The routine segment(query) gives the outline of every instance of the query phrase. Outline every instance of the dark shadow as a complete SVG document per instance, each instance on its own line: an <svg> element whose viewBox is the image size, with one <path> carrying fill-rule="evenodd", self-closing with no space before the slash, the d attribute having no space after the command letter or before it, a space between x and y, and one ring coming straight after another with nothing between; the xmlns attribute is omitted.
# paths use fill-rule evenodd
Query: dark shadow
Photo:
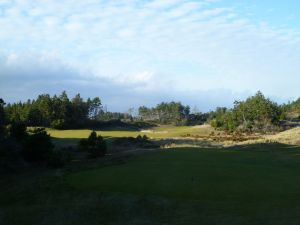
<svg viewBox="0 0 300 225"><path fill-rule="evenodd" d="M244 152L248 152L270 154L274 155L275 154L280 156L278 157L282 159L282 160L286 159L287 156L289 160L290 159L294 158L292 159L298 160L300 156L300 146L291 145L279 143L263 143L259 144L239 145L230 147L206 146L193 146L195 147L187 146L172 146L168 148L162 149L160 150L166 151L179 150L185 151L189 150L200 151L221 151L225 152L227 151Z"/></svg>
<svg viewBox="0 0 300 225"><path fill-rule="evenodd" d="M228 149L233 150L252 151L271 152L286 151L290 151L288 152L295 151L300 151L300 146L286 144L274 142L270 143L261 143L242 145L238 145L230 147L225 148Z"/></svg>
<svg viewBox="0 0 300 225"><path fill-rule="evenodd" d="M82 138L63 138L51 137L53 144L57 147L66 147L70 146L75 147L77 146L79 142ZM103 136L104 140L109 144L115 140L116 139L115 137L107 136Z"/></svg>
<svg viewBox="0 0 300 225"><path fill-rule="evenodd" d="M54 145L57 147L66 147L71 146L73 147L77 146L77 145L80 140L80 138L61 138L51 137L52 140Z"/></svg>

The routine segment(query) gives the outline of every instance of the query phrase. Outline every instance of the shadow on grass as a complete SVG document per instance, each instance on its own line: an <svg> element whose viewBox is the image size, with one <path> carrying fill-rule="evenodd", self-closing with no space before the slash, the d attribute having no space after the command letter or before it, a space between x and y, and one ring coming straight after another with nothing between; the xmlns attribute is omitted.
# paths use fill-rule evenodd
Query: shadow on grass
<svg viewBox="0 0 300 225"><path fill-rule="evenodd" d="M74 147L77 146L78 142L82 139L78 138L61 138L51 137L54 145L57 147L66 147L70 146Z"/></svg>
<svg viewBox="0 0 300 225"><path fill-rule="evenodd" d="M66 147L70 146L74 147L78 145L79 141L83 138L63 138L51 137L53 142L55 146L60 147ZM116 139L117 139L116 137L108 136L103 136L103 137L107 142L109 144L115 140Z"/></svg>
<svg viewBox="0 0 300 225"><path fill-rule="evenodd" d="M155 145L155 142L149 141L151 140L147 141L148 146L143 143L135 142L134 143L135 138L129 137L121 137L103 136L103 137L107 144L107 153L109 154L119 152L131 151L136 149L137 148L145 149L149 148L150 144L153 144L150 146L155 146L156 148L160 147ZM56 148L58 148L71 147L75 149L75 152L77 152L77 148L79 141L83 138L60 138L52 137L53 144L54 144Z"/></svg>
<svg viewBox="0 0 300 225"><path fill-rule="evenodd" d="M274 142L272 143L259 143L243 145L240 145L232 146L225 149L234 150L253 151L271 152L284 151L300 151L300 146L286 144Z"/></svg>

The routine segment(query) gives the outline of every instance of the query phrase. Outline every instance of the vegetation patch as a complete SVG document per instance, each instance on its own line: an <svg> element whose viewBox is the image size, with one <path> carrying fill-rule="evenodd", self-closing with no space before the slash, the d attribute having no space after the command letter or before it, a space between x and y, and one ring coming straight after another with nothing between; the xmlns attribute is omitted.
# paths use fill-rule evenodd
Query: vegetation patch
<svg viewBox="0 0 300 225"><path fill-rule="evenodd" d="M124 137L115 139L112 144L117 147L134 148L155 148L160 147L154 143L156 142L151 141L146 135L141 136L141 135L136 136L138 137Z"/></svg>
<svg viewBox="0 0 300 225"><path fill-rule="evenodd" d="M81 139L78 145L79 150L83 151L88 153L90 158L95 158L103 156L106 154L107 148L106 142L104 140L102 136L98 136L96 132L94 131L93 130L87 139Z"/></svg>

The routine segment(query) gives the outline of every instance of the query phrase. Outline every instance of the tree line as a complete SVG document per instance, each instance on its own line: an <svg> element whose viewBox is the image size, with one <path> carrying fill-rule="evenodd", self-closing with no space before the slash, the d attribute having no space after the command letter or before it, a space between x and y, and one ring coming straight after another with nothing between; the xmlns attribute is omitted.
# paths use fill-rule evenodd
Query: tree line
<svg viewBox="0 0 300 225"><path fill-rule="evenodd" d="M139 118L143 121L148 121L155 122L160 124L164 124L187 125L191 125L202 124L206 121L208 117L208 113L191 113L190 106L181 104L181 102L177 102L171 101L173 102L163 102L159 104L158 104L154 107L149 107L151 108L144 106L139 107L138 112Z"/></svg>
<svg viewBox="0 0 300 225"><path fill-rule="evenodd" d="M126 113L107 111L102 105L102 103L99 97L89 98L85 101L79 93L72 98L68 97L67 93L64 91L59 95L50 96L49 94L41 94L35 99L22 102L4 104L2 99L3 108L2 106L3 116L1 116L1 120L7 124L16 123L23 123L27 126L37 127L35 126L50 127L56 129L61 129L82 128L102 126L103 124L121 124L116 121L131 122L149 122L159 124L190 125L203 124L208 118L208 113L191 113L188 105L183 105L179 102L162 102L155 107L149 108L145 106L139 107L137 116L133 114L134 109L132 108Z"/></svg>
<svg viewBox="0 0 300 225"><path fill-rule="evenodd" d="M45 94L39 95L36 99L25 102L20 102L11 104L7 104L4 108L5 114L5 120L7 124L11 123L22 122L29 126L39 126L50 127L59 129L76 128L85 126L87 120L96 118L96 117L101 109L101 101L99 97L96 97L92 99L88 98L85 102L81 97L79 93L70 99L64 90L59 96L55 95L51 97L49 94Z"/></svg>
<svg viewBox="0 0 300 225"><path fill-rule="evenodd" d="M47 94L40 95L35 99L24 102L12 103L5 104L3 99L0 100L0 124L23 123L27 126L34 126L50 127L58 129L81 128L95 126L111 125L126 126L129 124L123 122L132 122L141 125L140 123L186 125L196 125L205 123L209 123L214 127L232 132L237 130L246 131L268 131L280 128L284 121L298 120L300 113L300 98L295 101L280 105L265 97L261 91L243 101L235 101L233 108L218 107L214 110L206 113L195 112L191 112L190 107L179 102L162 102L153 107L139 106L137 115L133 115L132 109L128 113L114 112L110 112L104 109L99 97L89 98L85 100L78 94L70 99L64 90L60 95L51 96Z"/></svg>

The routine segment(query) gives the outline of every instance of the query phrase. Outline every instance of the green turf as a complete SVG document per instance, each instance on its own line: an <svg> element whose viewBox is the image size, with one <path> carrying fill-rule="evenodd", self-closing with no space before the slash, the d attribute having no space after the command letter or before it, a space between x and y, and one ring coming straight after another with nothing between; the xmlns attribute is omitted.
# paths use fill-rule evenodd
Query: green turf
<svg viewBox="0 0 300 225"><path fill-rule="evenodd" d="M160 152L150 155L138 157L125 164L81 172L77 174L69 175L68 180L73 187L83 190L87 190L105 192L121 192L142 195L151 195L169 197L181 199L190 199L208 202L217 201L224 201L246 203L252 202L257 203L263 203L267 201L274 203L279 201L286 204L296 201L300 201L300 198L295 200L295 196L300 197L300 179L298 179L300 172L300 157L281 153L260 152L225 150L176 149Z"/></svg>
<svg viewBox="0 0 300 225"><path fill-rule="evenodd" d="M81 170L76 172L50 171L42 174L38 171L34 174L8 176L0 180L0 225L25 224L51 224L94 225L98 224L113 225L125 224L134 225L195 225L199 224L222 225L292 225L300 224L300 149L296 147L275 144L234 147L230 149L176 149L151 153L133 157L121 164L106 166L101 166L95 169Z"/></svg>

